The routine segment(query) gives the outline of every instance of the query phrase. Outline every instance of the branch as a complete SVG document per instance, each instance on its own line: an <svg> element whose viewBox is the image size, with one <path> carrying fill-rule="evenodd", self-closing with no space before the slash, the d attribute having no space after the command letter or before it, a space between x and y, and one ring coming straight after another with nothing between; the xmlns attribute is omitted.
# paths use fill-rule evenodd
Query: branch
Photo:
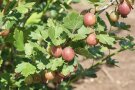
<svg viewBox="0 0 135 90"><path fill-rule="evenodd" d="M126 49L121 49L109 55L102 59L101 58L101 62L103 62L110 57L111 57L123 51L128 50Z"/></svg>
<svg viewBox="0 0 135 90"><path fill-rule="evenodd" d="M69 5L72 1L73 0L68 0L66 4ZM62 7L59 11L59 13L62 13L64 10Z"/></svg>
<svg viewBox="0 0 135 90"><path fill-rule="evenodd" d="M100 65L102 65L104 61L105 61L109 58L117 54L126 50L131 49L131 47L127 48L122 48L115 52L105 57L97 62L97 63L90 67L90 68ZM133 44L133 48L135 45L135 44Z"/></svg>
<svg viewBox="0 0 135 90"><path fill-rule="evenodd" d="M126 50L134 48L132 49L134 49L135 44L131 45L134 47L124 48L122 48L115 52L109 55L102 59L101 58L101 62L103 62L110 57L111 57L121 52Z"/></svg>
<svg viewBox="0 0 135 90"><path fill-rule="evenodd" d="M9 0L6 5L2 11L3 15L4 15L9 7L9 6L12 1L13 0Z"/></svg>
<svg viewBox="0 0 135 90"><path fill-rule="evenodd" d="M108 8L113 5L113 3L117 0L113 0L111 1L105 6L100 9L98 13L100 14L101 13Z"/></svg>
<svg viewBox="0 0 135 90"><path fill-rule="evenodd" d="M46 13L47 10L54 1L55 3L55 0L47 0L47 3L45 8L43 12L43 14Z"/></svg>

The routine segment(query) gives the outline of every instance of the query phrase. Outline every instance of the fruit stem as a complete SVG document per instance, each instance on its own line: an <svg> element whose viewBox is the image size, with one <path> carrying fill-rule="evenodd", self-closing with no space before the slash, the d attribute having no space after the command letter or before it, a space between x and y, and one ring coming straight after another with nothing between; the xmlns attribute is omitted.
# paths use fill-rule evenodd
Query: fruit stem
<svg viewBox="0 0 135 90"><path fill-rule="evenodd" d="M111 1L105 6L100 9L98 13L100 14L101 13L105 10L109 8L109 7L113 5L113 3L117 1L118 0L113 0Z"/></svg>

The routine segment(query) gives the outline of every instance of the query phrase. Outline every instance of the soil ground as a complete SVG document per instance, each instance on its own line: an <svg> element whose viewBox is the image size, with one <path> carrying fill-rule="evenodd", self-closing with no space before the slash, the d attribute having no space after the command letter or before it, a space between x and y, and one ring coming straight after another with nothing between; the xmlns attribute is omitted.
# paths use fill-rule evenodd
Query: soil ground
<svg viewBox="0 0 135 90"><path fill-rule="evenodd" d="M127 51L120 53L117 55L113 57L119 61L119 68L117 67L113 68L105 67L107 66L102 66L102 69L98 72L97 73L98 78L86 78L82 80L80 84L78 83L73 86L75 86L74 90L135 90L135 51ZM126 23L131 25L131 29L130 27L131 32L126 31L122 30L118 30L117 34L120 35L124 36L125 35L130 34L134 36L135 36L135 9L127 16L129 17L124 19L122 18L121 17L120 21L125 21ZM87 9L91 6L88 5L85 0L81 0L81 2L77 4L73 4L72 7L76 10L80 12L85 9ZM89 60L82 62L82 65L86 67L90 66L90 60ZM102 17L108 25L107 18L105 16L105 12L103 12ZM108 10L111 9L110 7Z"/></svg>

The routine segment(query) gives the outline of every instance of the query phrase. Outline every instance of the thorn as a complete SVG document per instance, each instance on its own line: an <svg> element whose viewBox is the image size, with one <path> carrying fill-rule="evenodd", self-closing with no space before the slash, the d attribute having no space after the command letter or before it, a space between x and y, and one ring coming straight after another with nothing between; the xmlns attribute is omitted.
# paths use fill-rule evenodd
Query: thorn
<svg viewBox="0 0 135 90"><path fill-rule="evenodd" d="M101 70L105 73L104 74L112 81L110 82L114 82L114 79L104 67L103 66Z"/></svg>

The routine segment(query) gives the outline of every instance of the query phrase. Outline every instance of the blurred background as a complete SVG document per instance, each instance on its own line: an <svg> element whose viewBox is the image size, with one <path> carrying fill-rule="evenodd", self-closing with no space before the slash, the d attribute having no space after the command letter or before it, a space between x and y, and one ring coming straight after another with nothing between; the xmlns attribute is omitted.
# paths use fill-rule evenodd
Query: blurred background
<svg viewBox="0 0 135 90"><path fill-rule="evenodd" d="M119 61L118 66L120 67L115 67L111 68L104 65L97 73L97 78L87 78L80 80L74 84L72 85L75 87L74 90L135 90L135 51L128 51L127 49L127 51L120 53L112 58L117 59L115 60ZM130 14L129 14L127 18L120 18L119 22L120 21L122 21L130 25L131 25L131 29L130 27L131 32L124 30L117 30L116 28L112 27L112 31L113 29L118 35L122 36L130 34L130 35L135 36L135 9L133 9ZM79 3L75 3L71 5L76 11L80 12L84 10L84 9L88 9L92 6L90 4L85 1L87 0L81 0L81 2ZM92 60L85 60L87 61L83 61L81 64L86 68L90 66ZM104 11L101 15L101 16L103 19L108 25L109 27L109 23L105 15L105 13ZM109 7L107 11L113 10L114 8ZM134 5L133 7L135 7Z"/></svg>

